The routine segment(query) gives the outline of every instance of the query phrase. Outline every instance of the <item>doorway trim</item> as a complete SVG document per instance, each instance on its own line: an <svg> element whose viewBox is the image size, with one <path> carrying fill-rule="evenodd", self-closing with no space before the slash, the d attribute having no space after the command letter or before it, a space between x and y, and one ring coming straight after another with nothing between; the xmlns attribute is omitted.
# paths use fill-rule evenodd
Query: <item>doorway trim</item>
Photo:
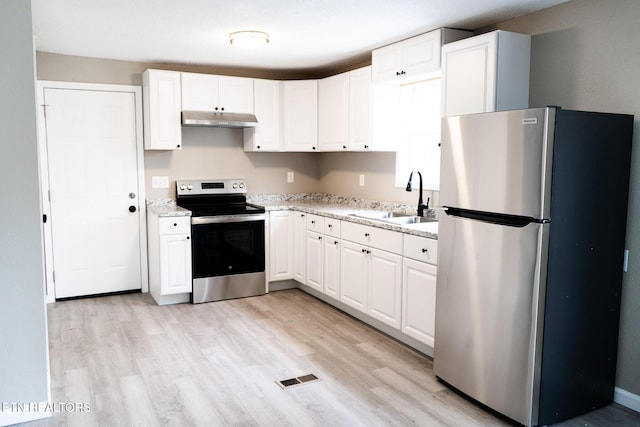
<svg viewBox="0 0 640 427"><path fill-rule="evenodd" d="M47 304L55 301L55 293L53 272L52 229L50 220L51 216L48 153L44 98L44 92L45 88L111 92L118 92L133 93L135 102L136 150L139 197L141 201L139 205L139 232L141 291L147 294L148 290L147 232L146 223L146 204L145 185L143 123L142 108L142 90L141 86L125 85L84 83L38 80L36 86L38 149L42 213L49 219L43 223L45 275L45 300Z"/></svg>

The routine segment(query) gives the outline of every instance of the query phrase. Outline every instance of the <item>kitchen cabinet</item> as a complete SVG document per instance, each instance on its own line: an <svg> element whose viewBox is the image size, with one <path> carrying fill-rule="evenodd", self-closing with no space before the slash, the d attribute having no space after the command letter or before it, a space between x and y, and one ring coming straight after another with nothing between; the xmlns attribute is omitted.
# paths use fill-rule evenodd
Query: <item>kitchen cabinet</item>
<svg viewBox="0 0 640 427"><path fill-rule="evenodd" d="M319 291L323 292L324 254L324 236L322 233L324 230L324 217L311 214L306 215L306 252L305 265L306 269L305 273L306 279L305 283Z"/></svg>
<svg viewBox="0 0 640 427"><path fill-rule="evenodd" d="M293 241L291 247L293 254L293 279L301 283L306 283L306 213L294 212L292 216L292 223Z"/></svg>
<svg viewBox="0 0 640 427"><path fill-rule="evenodd" d="M247 128L243 129L244 146L244 151L259 151L272 152L283 151L284 147L281 135L281 123L280 116L281 104L280 99L282 87L282 82L276 80L254 79L254 112L258 121L258 125L254 128Z"/></svg>
<svg viewBox="0 0 640 427"><path fill-rule="evenodd" d="M144 144L146 150L172 150L181 149L182 145L181 112L181 77L180 72L149 69L143 73L143 106L144 112L143 119L145 139Z"/></svg>
<svg viewBox="0 0 640 427"><path fill-rule="evenodd" d="M341 242L340 238L329 235L325 235L323 242L323 275L323 293L328 296L338 300L340 299L340 272L341 266L340 262Z"/></svg>
<svg viewBox="0 0 640 427"><path fill-rule="evenodd" d="M341 301L358 309L379 320L400 330L401 314L402 262L402 234L392 231L343 221L341 232L342 236L340 290Z"/></svg>
<svg viewBox="0 0 640 427"><path fill-rule="evenodd" d="M527 35L502 31L495 31L444 45L442 49L443 64L442 79L442 115L447 116L528 108L530 55L531 36Z"/></svg>
<svg viewBox="0 0 640 427"><path fill-rule="evenodd" d="M294 81L283 81L283 126L285 151L318 151L318 85L317 80L298 80Z"/></svg>
<svg viewBox="0 0 640 427"><path fill-rule="evenodd" d="M293 251L291 250L293 242L293 221L292 223L293 212L289 211L271 211L269 214L269 281L277 281L291 279L293 278Z"/></svg>
<svg viewBox="0 0 640 427"><path fill-rule="evenodd" d="M324 256L324 248L323 235L315 231L307 230L306 237L306 283L307 285L321 292L323 291Z"/></svg>
<svg viewBox="0 0 640 427"><path fill-rule="evenodd" d="M191 250L191 242L190 237L191 225L189 216L165 217L160 217L154 214L149 214L147 223L148 227L149 286L150 293L159 305L189 302L192 289Z"/></svg>
<svg viewBox="0 0 640 427"><path fill-rule="evenodd" d="M325 78L319 81L318 85L319 107L319 151L367 151L371 149L371 67L367 66L359 69Z"/></svg>
<svg viewBox="0 0 640 427"><path fill-rule="evenodd" d="M373 50L372 55L372 80L374 84L383 83L393 83L398 84L421 80L430 73L439 71L441 63L441 44L470 36L472 32L441 28L406 40Z"/></svg>
<svg viewBox="0 0 640 427"><path fill-rule="evenodd" d="M238 113L254 113L254 92L253 79L243 77L223 76L194 73L181 73L181 92L182 110L189 111L212 111Z"/></svg>
<svg viewBox="0 0 640 427"><path fill-rule="evenodd" d="M402 313L402 322L401 331L405 334L414 338L433 348L434 344L435 324L435 309L437 266L437 240L411 235L406 235L404 241L403 256Z"/></svg>

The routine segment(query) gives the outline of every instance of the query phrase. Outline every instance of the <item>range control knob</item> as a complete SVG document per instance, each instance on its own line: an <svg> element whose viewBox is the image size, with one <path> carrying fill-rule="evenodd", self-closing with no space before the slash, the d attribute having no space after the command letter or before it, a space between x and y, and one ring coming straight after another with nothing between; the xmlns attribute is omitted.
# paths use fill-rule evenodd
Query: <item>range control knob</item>
<svg viewBox="0 0 640 427"><path fill-rule="evenodd" d="M193 188L194 187L190 184L189 185L188 183L187 188L190 192Z"/></svg>
<svg viewBox="0 0 640 427"><path fill-rule="evenodd" d="M238 184L237 183L233 183L232 187L233 189L237 189L238 188Z"/></svg>
<svg viewBox="0 0 640 427"><path fill-rule="evenodd" d="M187 187L183 184L179 186L180 190L184 191L186 188Z"/></svg>
<svg viewBox="0 0 640 427"><path fill-rule="evenodd" d="M240 183L239 186L240 189L242 189L246 186L245 185L244 183Z"/></svg>

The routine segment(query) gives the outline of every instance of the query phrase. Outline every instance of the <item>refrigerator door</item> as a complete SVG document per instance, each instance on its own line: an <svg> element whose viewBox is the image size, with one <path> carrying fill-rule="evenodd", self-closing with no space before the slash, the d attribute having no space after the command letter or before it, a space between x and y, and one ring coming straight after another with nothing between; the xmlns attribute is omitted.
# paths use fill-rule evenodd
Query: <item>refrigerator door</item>
<svg viewBox="0 0 640 427"><path fill-rule="evenodd" d="M544 316L540 316L544 303L544 291L540 284L545 282L546 258L549 224L531 223L522 227L501 225L443 214L439 221L438 264L434 358L434 371L437 376L459 390L499 412L528 426L537 415L532 408L537 408L536 377L539 373L539 349L536 345Z"/></svg>
<svg viewBox="0 0 640 427"><path fill-rule="evenodd" d="M549 205L553 128L555 109L551 108L532 109L478 114L443 118L442 128L440 202L442 206L543 219L549 219Z"/></svg>

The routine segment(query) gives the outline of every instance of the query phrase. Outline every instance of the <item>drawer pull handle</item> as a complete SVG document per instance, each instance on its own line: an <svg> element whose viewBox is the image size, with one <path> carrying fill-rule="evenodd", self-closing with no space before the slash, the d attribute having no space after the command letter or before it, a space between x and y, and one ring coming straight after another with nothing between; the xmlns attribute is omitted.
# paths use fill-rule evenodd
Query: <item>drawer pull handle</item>
<svg viewBox="0 0 640 427"><path fill-rule="evenodd" d="M370 233L365 233L365 235L364 233L365 237L370 237Z"/></svg>
<svg viewBox="0 0 640 427"><path fill-rule="evenodd" d="M338 245L339 242L338 241L334 241L334 245Z"/></svg>
<svg viewBox="0 0 640 427"><path fill-rule="evenodd" d="M187 236L186 239L189 240L190 240L190 236Z"/></svg>
<svg viewBox="0 0 640 427"><path fill-rule="evenodd" d="M333 225L332 224L328 224L328 228L332 228Z"/></svg>
<svg viewBox="0 0 640 427"><path fill-rule="evenodd" d="M314 219L313 221L312 219L311 224L315 224L316 223Z"/></svg>
<svg viewBox="0 0 640 427"><path fill-rule="evenodd" d="M318 236L318 240L322 240L322 236Z"/></svg>
<svg viewBox="0 0 640 427"><path fill-rule="evenodd" d="M366 249L362 249L362 251L361 249L362 253L366 253Z"/></svg>
<svg viewBox="0 0 640 427"><path fill-rule="evenodd" d="M422 251L422 253L428 253L428 249L423 248Z"/></svg>
<svg viewBox="0 0 640 427"><path fill-rule="evenodd" d="M175 226L173 227L177 227L177 223L172 224Z"/></svg>

